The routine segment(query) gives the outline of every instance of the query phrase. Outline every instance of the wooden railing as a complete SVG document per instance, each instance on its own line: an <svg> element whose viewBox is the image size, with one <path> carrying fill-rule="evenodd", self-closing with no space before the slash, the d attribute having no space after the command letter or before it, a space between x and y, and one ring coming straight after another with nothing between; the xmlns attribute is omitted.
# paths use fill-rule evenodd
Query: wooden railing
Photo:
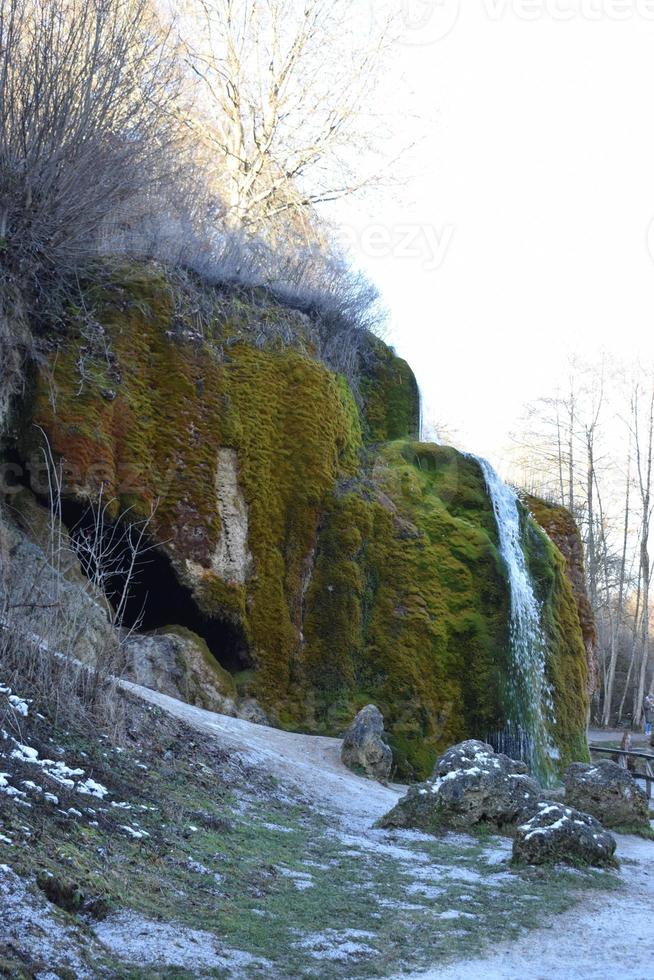
<svg viewBox="0 0 654 980"><path fill-rule="evenodd" d="M648 799L652 799L652 784L654 781L654 755L634 750L624 750L589 744L590 753L606 754L612 756L625 757L625 763L628 758L644 759L644 771L630 770L632 777L645 781L646 791Z"/></svg>

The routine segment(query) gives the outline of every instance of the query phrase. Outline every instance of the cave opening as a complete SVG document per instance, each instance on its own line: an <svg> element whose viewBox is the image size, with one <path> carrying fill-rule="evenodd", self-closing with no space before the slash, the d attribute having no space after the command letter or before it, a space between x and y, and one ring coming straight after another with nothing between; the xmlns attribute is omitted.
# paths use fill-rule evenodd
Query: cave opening
<svg viewBox="0 0 654 980"><path fill-rule="evenodd" d="M66 500L62 505L62 519L69 531L72 543L83 570L92 582L99 582L104 593L115 611L120 611L120 625L125 629L146 633L172 626L184 627L201 637L206 643L211 654L221 666L231 673L237 673L253 666L243 628L227 617L211 617L204 615L198 607L189 588L179 582L169 557L144 536L134 557L136 539L141 532L125 522L108 523L98 530L96 509Z"/></svg>

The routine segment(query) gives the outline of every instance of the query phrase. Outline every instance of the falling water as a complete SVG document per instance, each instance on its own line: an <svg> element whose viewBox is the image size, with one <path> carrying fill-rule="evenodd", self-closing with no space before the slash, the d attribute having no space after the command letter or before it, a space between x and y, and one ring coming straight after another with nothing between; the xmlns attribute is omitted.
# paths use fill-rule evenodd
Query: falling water
<svg viewBox="0 0 654 980"><path fill-rule="evenodd" d="M489 737L495 748L512 756L522 758L529 766L532 772L545 780L552 774L552 758L557 754L548 732L548 724L555 723L552 697L545 673L545 643L541 625L541 609L533 588L522 545L520 507L516 493L502 481L491 465L485 459L477 459L483 473L496 518L500 552L507 568L510 591L510 639L511 667L507 684L507 721L504 730Z"/></svg>

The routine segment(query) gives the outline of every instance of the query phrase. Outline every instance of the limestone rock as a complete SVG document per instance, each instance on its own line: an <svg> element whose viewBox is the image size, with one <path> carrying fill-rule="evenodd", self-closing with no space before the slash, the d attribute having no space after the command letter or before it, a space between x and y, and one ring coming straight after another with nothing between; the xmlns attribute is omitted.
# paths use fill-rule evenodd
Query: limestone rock
<svg viewBox="0 0 654 980"><path fill-rule="evenodd" d="M593 765L577 763L570 765L564 775L566 804L576 807L594 816L606 827L624 827L642 825L649 828L649 809L646 794L629 772L612 761L605 760Z"/></svg>
<svg viewBox="0 0 654 980"><path fill-rule="evenodd" d="M531 864L538 864L562 862L577 865L610 866L615 864L616 841L593 816L556 802L541 801L517 828L513 846L513 861Z"/></svg>
<svg viewBox="0 0 654 980"><path fill-rule="evenodd" d="M54 532L55 551L46 544L48 513L34 502L29 522L22 526L0 515L0 609L4 609L2 625L19 637L50 651L59 652L91 665L100 654L104 661L117 663L119 658L119 639L109 620L106 606L83 576L63 530ZM37 517L44 526L37 527Z"/></svg>
<svg viewBox="0 0 654 980"><path fill-rule="evenodd" d="M541 787L526 774L524 764L494 752L491 746L475 740L470 740L452 747L437 760L433 777L423 783L410 787L408 792L380 822L380 826L414 828L435 832L444 829L465 829L486 824L501 830L511 828L522 816L525 810L539 801Z"/></svg>
<svg viewBox="0 0 654 980"><path fill-rule="evenodd" d="M388 779L392 765L392 752L389 746L383 741L384 725L383 715L375 705L367 705L357 715L344 737L341 754L342 763L355 771L362 770L370 777L384 781Z"/></svg>
<svg viewBox="0 0 654 980"><path fill-rule="evenodd" d="M242 719L258 725L270 726L271 722L269 717L265 711L256 699L252 697L244 697L237 702L236 709L237 716Z"/></svg>
<svg viewBox="0 0 654 980"><path fill-rule="evenodd" d="M449 772L477 768L496 769L500 768L507 773L518 774L528 774L528 768L524 762L512 759L504 754L496 753L490 744L474 739L469 739L450 748L438 758L434 768L433 777L446 776Z"/></svg>
<svg viewBox="0 0 654 980"><path fill-rule="evenodd" d="M233 680L214 660L202 639L188 630L178 628L147 635L134 634L125 641L124 648L127 661L127 677L136 683L205 709L235 717L237 713Z"/></svg>

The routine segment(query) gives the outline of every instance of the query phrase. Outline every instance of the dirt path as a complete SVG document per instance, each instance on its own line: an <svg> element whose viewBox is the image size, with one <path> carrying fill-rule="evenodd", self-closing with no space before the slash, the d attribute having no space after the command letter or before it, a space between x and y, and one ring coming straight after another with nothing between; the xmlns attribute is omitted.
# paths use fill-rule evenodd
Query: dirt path
<svg viewBox="0 0 654 980"><path fill-rule="evenodd" d="M564 922L555 918L549 927L527 933L523 939L497 947L491 956L470 960L416 975L415 980L548 980L650 980L654 966L654 843L622 835L618 840L618 855L622 862L623 891L611 894L586 892L582 904L566 915ZM198 709L153 691L125 682L124 687L197 729L214 735L253 763L262 762L277 777L294 782L319 803L332 806L355 832L369 826L392 806L402 791L402 786L384 787L350 773L340 762L340 740L284 732Z"/></svg>
<svg viewBox="0 0 654 980"><path fill-rule="evenodd" d="M491 956L458 963L403 980L502 980L649 980L654 966L654 843L637 838L620 836L618 840L618 854L622 862L622 874L626 887L625 891L615 895L589 894L583 905L565 915L565 922L555 918L549 928L528 933L521 941L498 947Z"/></svg>
<svg viewBox="0 0 654 980"><path fill-rule="evenodd" d="M386 787L352 773L340 761L341 739L290 733L197 708L163 694L124 681L120 684L127 690L152 703L196 729L217 736L223 744L230 745L251 762L265 763L267 770L279 778L291 781L319 803L330 805L351 819L369 826L392 807L405 790L401 785Z"/></svg>

